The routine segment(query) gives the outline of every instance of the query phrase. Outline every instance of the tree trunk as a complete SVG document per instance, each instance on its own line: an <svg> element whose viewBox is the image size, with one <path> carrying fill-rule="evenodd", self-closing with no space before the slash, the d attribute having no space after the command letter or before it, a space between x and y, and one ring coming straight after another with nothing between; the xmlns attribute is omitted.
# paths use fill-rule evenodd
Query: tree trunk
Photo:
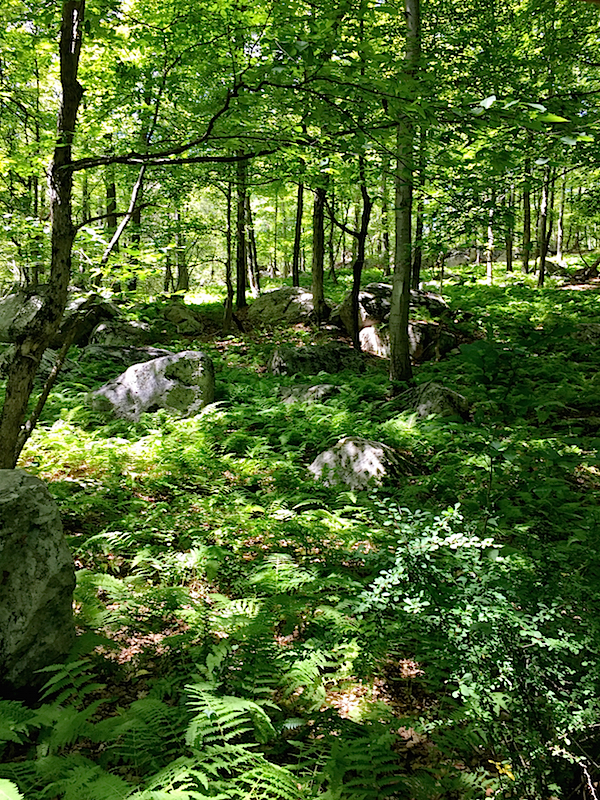
<svg viewBox="0 0 600 800"><path fill-rule="evenodd" d="M359 298L361 278L365 260L365 250L371 213L373 204L366 186L364 157L362 155L359 159L360 187L362 204L360 223L356 238L357 246L357 256L353 264L353 282L351 295L352 305L352 333L353 347L360 352Z"/></svg>
<svg viewBox="0 0 600 800"><path fill-rule="evenodd" d="M237 163L237 182L236 245L236 305L239 310L247 306L246 294L247 276L247 254L246 231L246 160L240 159Z"/></svg>
<svg viewBox="0 0 600 800"><path fill-rule="evenodd" d="M390 161L389 157L386 153L382 160L382 180L381 184L382 200L381 216L382 236L381 245L382 243L382 253L383 275L387 278L391 273L390 264L390 251L389 218L388 185L387 179L390 166Z"/></svg>
<svg viewBox="0 0 600 800"><path fill-rule="evenodd" d="M419 154L418 179L419 191L416 212L416 220L412 264L411 285L416 292L419 288L422 263L424 221L425 201L424 203L426 177L425 173L426 161L426 130L422 124L419 133Z"/></svg>
<svg viewBox="0 0 600 800"><path fill-rule="evenodd" d="M324 218L326 191L325 187L320 187L315 190L313 213L312 273L312 289L314 313L316 322L320 326L330 313L324 297L324 261L325 247Z"/></svg>
<svg viewBox="0 0 600 800"><path fill-rule="evenodd" d="M260 272L258 264L257 248L249 192L246 192L246 219L248 270L251 293L254 298L260 296Z"/></svg>
<svg viewBox="0 0 600 800"><path fill-rule="evenodd" d="M512 273L513 269L514 230L514 204L515 200L514 193L514 188L512 185L508 188L506 203L505 241L506 261L506 269L507 273Z"/></svg>
<svg viewBox="0 0 600 800"><path fill-rule="evenodd" d="M73 224L71 202L73 178L70 166L72 159L72 147L77 115L83 92L77 78L86 0L69 0L63 3L59 50L60 66L61 97L57 126L57 139L49 175L49 191L51 222L51 259L49 285L41 307L25 333L16 344L16 351L7 371L6 395L0 416L0 468L11 469L15 467L22 448L30 431L23 426L36 372L44 352L51 338L59 327L67 300L71 269L72 249L76 231Z"/></svg>
<svg viewBox="0 0 600 800"><path fill-rule="evenodd" d="M413 155L414 133L412 122L405 116L400 122L397 129L397 161L395 179L395 246L393 284L389 324L390 340L390 380L392 384L392 392L397 392L396 383L412 381L412 368L410 359L408 330L409 320L411 265L411 227L413 180ZM405 12L407 23L405 63L406 76L413 81L420 58L420 9L419 0L405 0Z"/></svg>
<svg viewBox="0 0 600 800"><path fill-rule="evenodd" d="M495 189L492 189L490 200L490 205L488 211L487 240L486 257L486 281L488 285L492 285L493 281L494 246L494 222L496 195Z"/></svg>
<svg viewBox="0 0 600 800"><path fill-rule="evenodd" d="M232 184L228 181L226 198L227 206L226 250L225 279L227 292L224 309L223 330L225 334L230 331L233 314L233 308L234 290L232 280L232 241L233 237L232 232Z"/></svg>
<svg viewBox="0 0 600 800"><path fill-rule="evenodd" d="M522 252L522 270L524 274L529 274L529 262L531 250L531 162L528 157L525 161L525 172L523 188L523 229Z"/></svg>
<svg viewBox="0 0 600 800"><path fill-rule="evenodd" d="M182 227L179 209L177 209L175 218L177 223L175 256L176 260L177 276L175 292L189 292L190 284L189 268L187 260L185 235Z"/></svg>
<svg viewBox="0 0 600 800"><path fill-rule="evenodd" d="M560 198L557 225L557 234L556 238L557 252L556 258L559 263L563 262L564 255L563 251L564 235L564 221L566 192L566 168L563 168L561 180Z"/></svg>
<svg viewBox="0 0 600 800"><path fill-rule="evenodd" d="M538 221L538 240L539 260L538 287L543 288L545 280L545 266L548 242L547 238L548 216L548 206L550 171L548 167L546 168L542 185L540 205Z"/></svg>
<svg viewBox="0 0 600 800"><path fill-rule="evenodd" d="M292 285L296 287L300 285L299 280L300 267L301 249L302 223L303 209L304 183L299 182L297 192L297 199L293 250L292 263Z"/></svg>

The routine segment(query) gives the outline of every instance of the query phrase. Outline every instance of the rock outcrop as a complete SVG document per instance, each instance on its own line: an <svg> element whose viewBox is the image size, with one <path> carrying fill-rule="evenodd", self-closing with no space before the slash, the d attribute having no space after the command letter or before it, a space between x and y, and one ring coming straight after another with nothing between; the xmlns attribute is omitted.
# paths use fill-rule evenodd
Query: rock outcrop
<svg viewBox="0 0 600 800"><path fill-rule="evenodd" d="M319 454L308 468L316 480L327 486L342 485L354 490L361 490L381 484L385 477L391 477L400 472L401 459L394 449L383 443L359 437L345 437L337 442L334 447Z"/></svg>
<svg viewBox="0 0 600 800"><path fill-rule="evenodd" d="M42 481L20 470L0 470L0 694L7 696L26 696L41 686L48 677L36 671L64 660L68 654L75 637L72 604L75 577L73 561L65 539L57 507Z"/></svg>
<svg viewBox="0 0 600 800"><path fill-rule="evenodd" d="M207 355L199 351L183 351L132 365L119 376L91 394L91 403L94 410L110 412L116 417L133 421L138 421L142 413L164 409L175 416L192 416L214 400L215 384L213 362Z"/></svg>

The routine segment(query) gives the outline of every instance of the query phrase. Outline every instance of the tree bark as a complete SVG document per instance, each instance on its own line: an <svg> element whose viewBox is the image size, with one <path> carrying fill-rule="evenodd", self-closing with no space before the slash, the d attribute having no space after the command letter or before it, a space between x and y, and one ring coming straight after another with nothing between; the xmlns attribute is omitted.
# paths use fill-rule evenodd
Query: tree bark
<svg viewBox="0 0 600 800"><path fill-rule="evenodd" d="M69 0L63 3L59 51L60 61L61 100L58 114L56 146L49 172L49 189L51 224L51 258L49 286L41 307L26 331L16 343L16 351L8 369L5 399L0 416L0 468L15 468L24 441L20 435L25 418L36 372L46 347L59 326L66 306L71 269L72 251L76 230L73 224L71 202L73 178L71 169L73 140L77 114L84 90L77 79L86 0Z"/></svg>
<svg viewBox="0 0 600 800"><path fill-rule="evenodd" d="M538 287L543 287L545 280L545 265L547 252L548 204L550 175L550 171L547 166L542 185L540 205L538 221L538 240L539 258Z"/></svg>
<svg viewBox="0 0 600 800"><path fill-rule="evenodd" d="M246 230L246 161L241 159L237 164L237 180L236 227L236 304L238 310L247 306L246 292L247 282L247 253Z"/></svg>
<svg viewBox="0 0 600 800"><path fill-rule="evenodd" d="M230 331L233 314L233 308L234 290L232 280L232 242L233 238L232 231L232 184L230 180L227 185L226 201L227 206L226 251L225 280L227 292L225 300L224 311L223 328L224 334Z"/></svg>
<svg viewBox="0 0 600 800"><path fill-rule="evenodd" d="M317 325L321 325L329 315L329 310L324 297L324 261L325 247L324 218L326 191L325 187L320 187L315 190L313 213L312 275L312 289L314 313Z"/></svg>
<svg viewBox="0 0 600 800"><path fill-rule="evenodd" d="M531 180L531 162L528 157L525 161L525 172L523 190L523 229L522 252L522 270L524 274L529 274L529 262L531 251L531 192L530 188Z"/></svg>
<svg viewBox="0 0 600 800"><path fill-rule="evenodd" d="M300 285L299 280L300 267L301 249L302 223L303 211L304 183L299 182L297 192L297 198L294 240L292 262L292 285L297 287Z"/></svg>
<svg viewBox="0 0 600 800"><path fill-rule="evenodd" d="M393 284L389 324L390 340L390 379L392 386L392 392L396 392L395 384L412 381L412 368L410 359L408 330L409 320L411 265L411 220L412 214L414 129L411 121L405 115L398 124L396 145L397 159L395 179L395 229L396 233L394 263ZM405 0L405 14L407 22L405 64L405 73L413 82L420 58L420 7L419 0Z"/></svg>
<svg viewBox="0 0 600 800"><path fill-rule="evenodd" d="M353 266L353 282L351 296L352 306L352 333L353 347L360 352L359 298L360 286L365 259L365 248L368 234L368 230L373 203L368 193L366 184L364 159L362 155L359 159L360 187L362 202L362 207L360 221L360 226L357 232L356 240L357 246L356 250L357 254Z"/></svg>
<svg viewBox="0 0 600 800"><path fill-rule="evenodd" d="M425 173L426 163L426 130L422 124L419 133L419 149L418 182L419 191L416 212L415 231L412 262L411 285L416 292L419 288L422 262L424 223L425 201L425 189L426 177Z"/></svg>

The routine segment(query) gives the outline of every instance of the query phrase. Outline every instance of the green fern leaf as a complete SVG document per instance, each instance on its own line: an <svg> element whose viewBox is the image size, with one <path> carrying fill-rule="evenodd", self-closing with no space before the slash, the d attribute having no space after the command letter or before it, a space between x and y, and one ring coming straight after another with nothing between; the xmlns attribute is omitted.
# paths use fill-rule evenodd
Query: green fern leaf
<svg viewBox="0 0 600 800"><path fill-rule="evenodd" d="M0 800L25 800L23 795L20 792L17 786L10 781L4 779L0 779Z"/></svg>

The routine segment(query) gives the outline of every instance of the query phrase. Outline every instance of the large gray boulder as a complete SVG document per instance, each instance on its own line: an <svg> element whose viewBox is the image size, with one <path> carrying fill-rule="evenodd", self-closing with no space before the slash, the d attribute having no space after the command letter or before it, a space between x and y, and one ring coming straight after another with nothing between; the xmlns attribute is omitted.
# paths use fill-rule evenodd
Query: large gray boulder
<svg viewBox="0 0 600 800"><path fill-rule="evenodd" d="M412 359L418 362L429 360L438 359L450 352L458 343L456 336L444 327L435 322L419 321L409 321L409 351ZM362 352L384 358L390 358L390 339L387 325L374 324L360 329L359 338Z"/></svg>
<svg viewBox="0 0 600 800"><path fill-rule="evenodd" d="M131 366L122 374L91 394L91 405L95 410L110 412L116 417L133 421L138 421L142 413L164 409L175 416L192 416L214 400L215 383L213 362L208 355L198 351L182 351Z"/></svg>
<svg viewBox="0 0 600 800"><path fill-rule="evenodd" d="M69 298L60 327L50 342L50 347L56 349L61 347L67 335L71 336L73 344L82 345L86 344L93 329L103 320L113 319L119 315L117 307L96 293L88 294L78 294L72 293ZM19 290L0 298L0 342L13 342L25 332L42 305L48 288L41 285L35 292Z"/></svg>
<svg viewBox="0 0 600 800"><path fill-rule="evenodd" d="M405 399L412 409L421 417L426 417L430 415L460 417L466 420L469 415L469 403L464 396L433 381L428 381L405 393Z"/></svg>
<svg viewBox="0 0 600 800"><path fill-rule="evenodd" d="M387 283L375 282L367 285L359 294L359 330L376 325L388 322L391 307L392 285ZM411 306L425 308L432 317L451 317L451 311L448 305L441 295L420 290L411 290ZM331 312L330 322L344 328L352 336L352 294L348 293L340 305Z"/></svg>
<svg viewBox="0 0 600 800"><path fill-rule="evenodd" d="M248 310L248 319L253 325L272 326L280 324L288 324L305 323L311 321L314 311L313 297L311 292L300 287L285 287L280 289L264 293L251 304Z"/></svg>
<svg viewBox="0 0 600 800"><path fill-rule="evenodd" d="M102 322L95 327L89 338L90 344L113 348L136 347L142 347L149 344L152 339L149 323L117 318Z"/></svg>
<svg viewBox="0 0 600 800"><path fill-rule="evenodd" d="M348 369L360 369L363 364L359 353L343 342L331 342L321 345L297 346L281 345L272 354L268 364L269 371L275 375L289 375L298 374L315 375L321 372L330 373L335 373Z"/></svg>
<svg viewBox="0 0 600 800"><path fill-rule="evenodd" d="M401 458L394 449L383 443L358 437L345 437L337 442L334 447L318 455L308 469L315 479L327 486L343 485L351 489L360 490L381 484L386 476L394 476L400 472Z"/></svg>
<svg viewBox="0 0 600 800"><path fill-rule="evenodd" d="M43 296L19 290L0 298L0 342L10 343L14 341L25 332L43 303Z"/></svg>
<svg viewBox="0 0 600 800"><path fill-rule="evenodd" d="M36 673L41 668L63 661L68 654L75 637L72 604L75 577L73 561L65 539L58 510L44 483L20 470L0 470L0 695L26 695L44 683L47 677Z"/></svg>

